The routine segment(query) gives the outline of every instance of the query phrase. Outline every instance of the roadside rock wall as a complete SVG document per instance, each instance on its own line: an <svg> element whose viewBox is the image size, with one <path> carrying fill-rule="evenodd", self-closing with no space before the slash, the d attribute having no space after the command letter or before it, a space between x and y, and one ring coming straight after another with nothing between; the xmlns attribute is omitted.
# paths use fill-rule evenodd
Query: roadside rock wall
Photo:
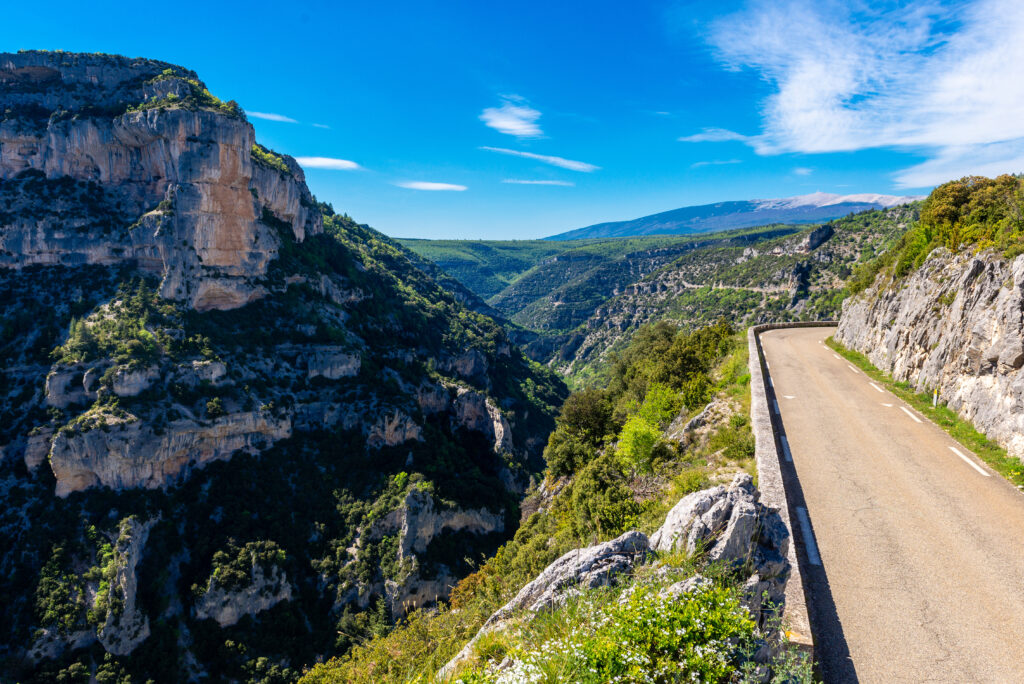
<svg viewBox="0 0 1024 684"><path fill-rule="evenodd" d="M873 364L897 380L911 383L918 391L939 390L939 398L966 420L1017 457L1024 457L1024 323L1024 255L1009 261L993 253L955 255L944 249L937 249L920 268L895 285L883 274L870 288L846 302L835 338L847 347L866 354Z"/></svg>

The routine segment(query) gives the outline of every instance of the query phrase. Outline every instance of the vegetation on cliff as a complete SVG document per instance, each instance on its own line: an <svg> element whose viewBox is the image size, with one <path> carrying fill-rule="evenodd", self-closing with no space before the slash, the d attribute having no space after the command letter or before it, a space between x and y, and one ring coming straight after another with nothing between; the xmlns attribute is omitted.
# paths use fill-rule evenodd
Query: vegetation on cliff
<svg viewBox="0 0 1024 684"><path fill-rule="evenodd" d="M921 205L920 220L892 248L859 268L850 282L850 292L857 293L869 287L881 272L889 273L893 280L899 280L920 267L935 248L944 247L954 252L969 248L977 252L987 249L995 249L1008 259L1024 253L1024 177L1005 174L992 179L980 176L971 176L948 182L936 187Z"/></svg>
<svg viewBox="0 0 1024 684"><path fill-rule="evenodd" d="M661 524L670 505L684 495L743 469L752 470L753 445L746 410L749 401L746 344L723 323L687 334L667 324L644 329L610 367L603 389L590 388L573 394L563 406L546 453L549 463L545 480L524 500L522 521L515 536L454 589L449 603L437 611L414 611L394 631L360 643L349 655L313 669L305 678L310 682L427 681L468 641L488 617L559 556L574 548L614 537L631 528L649 532ZM593 643L611 672L624 662L631 641L618 639L628 631L642 643L684 646L663 630L734 598L736 587L726 572L705 606L700 600L669 609L663 622L643 610L620 614L600 595L588 596L539 624L534 646L545 640L544 624L554 633L578 626L589 609L611 619L607 632L596 635ZM654 441L637 440L628 427L639 421L658 433ZM687 432L682 428L712 398L705 422ZM721 616L730 629L743 629L743 617L727 608ZM671 562L691 573L701 561L680 556ZM664 656L677 663L693 654L686 647ZM488 678L481 669L466 681L483 681ZM494 642L494 648L508 649L511 644Z"/></svg>

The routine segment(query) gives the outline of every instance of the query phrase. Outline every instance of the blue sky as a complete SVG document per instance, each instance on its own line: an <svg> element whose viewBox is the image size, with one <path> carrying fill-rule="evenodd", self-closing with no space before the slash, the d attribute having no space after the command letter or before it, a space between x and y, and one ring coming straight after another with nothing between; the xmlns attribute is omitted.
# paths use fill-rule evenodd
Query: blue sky
<svg viewBox="0 0 1024 684"><path fill-rule="evenodd" d="M194 69L216 95L242 103L263 144L301 159L312 191L336 208L395 237L537 238L602 221L627 219L682 206L727 200L780 197L814 192L918 194L951 177L1024 171L1024 3L1017 1L870 3L788 0L733 2L310 2L135 4L92 2L17 3L6 8L0 35L3 50L38 48L109 52L162 59Z"/></svg>

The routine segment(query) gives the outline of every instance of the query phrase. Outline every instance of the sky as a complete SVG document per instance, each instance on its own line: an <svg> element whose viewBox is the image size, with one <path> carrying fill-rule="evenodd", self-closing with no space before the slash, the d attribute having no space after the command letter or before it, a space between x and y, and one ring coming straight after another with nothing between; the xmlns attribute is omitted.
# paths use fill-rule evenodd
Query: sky
<svg viewBox="0 0 1024 684"><path fill-rule="evenodd" d="M0 26L0 50L41 49L116 53L165 60L194 70L216 96L242 104L261 144L298 158L313 194L354 218L395 237L513 239L537 238L604 221L625 220L688 205L793 196L812 192L918 194L961 175L1024 172L1024 1L872 2L819 0L659 1L380 2L119 3L54 0L45 4L10 3Z"/></svg>

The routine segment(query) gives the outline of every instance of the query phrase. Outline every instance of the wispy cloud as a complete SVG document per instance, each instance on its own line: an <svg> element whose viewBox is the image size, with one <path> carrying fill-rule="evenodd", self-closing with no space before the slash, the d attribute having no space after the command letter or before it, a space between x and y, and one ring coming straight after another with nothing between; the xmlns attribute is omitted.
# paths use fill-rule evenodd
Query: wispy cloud
<svg viewBox="0 0 1024 684"><path fill-rule="evenodd" d="M534 180L512 179L506 179L501 182L508 184L531 185L558 186L570 187L574 187L575 183L567 181L555 180Z"/></svg>
<svg viewBox="0 0 1024 684"><path fill-rule="evenodd" d="M801 176L807 176L813 174L813 169L806 167L798 167L793 169L793 174Z"/></svg>
<svg viewBox="0 0 1024 684"><path fill-rule="evenodd" d="M316 128L325 129L330 129L330 126L323 124L317 123L313 123L312 126Z"/></svg>
<svg viewBox="0 0 1024 684"><path fill-rule="evenodd" d="M543 135L542 131L536 122L541 116L541 112L527 105L523 99L517 96L508 96L503 98L504 102L500 107L485 108L479 118L488 126L502 133L522 138L537 138Z"/></svg>
<svg viewBox="0 0 1024 684"><path fill-rule="evenodd" d="M310 168L336 170L356 170L361 168L358 164L352 161L343 159L326 157L311 156L307 157L296 157L296 161L304 168Z"/></svg>
<svg viewBox="0 0 1024 684"><path fill-rule="evenodd" d="M270 113L251 111L246 110L245 114L249 117L271 121L286 123L299 123L296 119L283 115L275 113Z"/></svg>
<svg viewBox="0 0 1024 684"><path fill-rule="evenodd" d="M400 182L395 184L399 187L416 190L435 191L464 191L468 189L465 185L435 182L429 182L411 181L409 182Z"/></svg>
<svg viewBox="0 0 1024 684"><path fill-rule="evenodd" d="M691 164L691 168L698 168L706 166L727 165L742 163L740 159L729 159L727 160L715 160L699 161Z"/></svg>
<svg viewBox="0 0 1024 684"><path fill-rule="evenodd" d="M570 170L589 173L600 169L600 167L595 165L584 162L566 159L561 157L537 154L523 151L485 146L481 146L480 149L493 152L535 160L547 164Z"/></svg>
<svg viewBox="0 0 1024 684"><path fill-rule="evenodd" d="M915 151L927 157L925 162L896 173L896 182L905 187L924 187L968 173L1024 170L1024 78L1020 78L1020 65L1024 63L1024 4L1016 0L983 0L948 3L932 0L876 6L832 0L752 0L742 12L722 18L711 30L711 43L727 69L753 68L775 88L763 105L763 129L758 136L746 136L716 129L681 138L690 142L737 140L752 146L758 154L839 152L873 148L895 148Z"/></svg>
<svg viewBox="0 0 1024 684"><path fill-rule="evenodd" d="M737 141L749 144L756 136L748 136L730 130L719 128L705 128L699 133L681 137L677 139L682 142L700 143L701 142L714 142Z"/></svg>

